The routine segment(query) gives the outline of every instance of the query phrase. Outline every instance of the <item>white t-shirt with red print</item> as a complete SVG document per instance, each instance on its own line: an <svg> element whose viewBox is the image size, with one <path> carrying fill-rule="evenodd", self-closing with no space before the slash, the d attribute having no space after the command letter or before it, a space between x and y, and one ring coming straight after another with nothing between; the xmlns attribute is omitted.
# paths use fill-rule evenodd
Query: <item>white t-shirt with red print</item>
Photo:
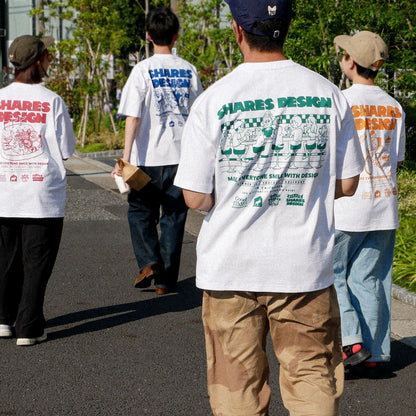
<svg viewBox="0 0 416 416"><path fill-rule="evenodd" d="M335 204L335 228L343 231L358 232L395 229L399 228L398 201L398 193L396 177L397 163L403 161L405 156L405 115L402 108L398 102L379 87L357 84L343 92L351 107L359 137L361 148L365 161L364 169L361 174L359 184L354 196L337 200Z"/></svg>
<svg viewBox="0 0 416 416"><path fill-rule="evenodd" d="M66 190L66 171L63 160L69 158L75 150L75 138L72 125L68 111L64 102L58 95L39 84L27 84L15 82L0 91L0 217L31 218L64 217Z"/></svg>

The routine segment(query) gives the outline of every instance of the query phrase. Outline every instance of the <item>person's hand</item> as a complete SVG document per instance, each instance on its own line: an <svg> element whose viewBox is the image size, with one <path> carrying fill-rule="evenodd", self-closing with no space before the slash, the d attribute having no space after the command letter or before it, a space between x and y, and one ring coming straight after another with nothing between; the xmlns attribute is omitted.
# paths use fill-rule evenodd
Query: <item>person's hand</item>
<svg viewBox="0 0 416 416"><path fill-rule="evenodd" d="M114 169L111 173L111 176L114 180L115 176L115 175L122 176L122 171L118 162L116 162Z"/></svg>

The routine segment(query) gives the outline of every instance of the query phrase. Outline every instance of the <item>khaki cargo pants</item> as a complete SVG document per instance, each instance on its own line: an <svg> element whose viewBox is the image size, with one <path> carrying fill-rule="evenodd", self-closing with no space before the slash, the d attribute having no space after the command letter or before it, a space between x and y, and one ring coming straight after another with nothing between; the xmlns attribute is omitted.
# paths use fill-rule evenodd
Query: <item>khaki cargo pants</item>
<svg viewBox="0 0 416 416"><path fill-rule="evenodd" d="M267 333L270 331L275 353L280 363L280 388L283 401L291 416L333 416L338 414L339 399L343 389L344 373L340 337L340 320L335 288L331 287L320 291L297 294L290 294L218 291L204 291L202 310L206 341L208 390L214 416L267 416L270 397L270 389L268 381L269 367L265 350Z"/></svg>

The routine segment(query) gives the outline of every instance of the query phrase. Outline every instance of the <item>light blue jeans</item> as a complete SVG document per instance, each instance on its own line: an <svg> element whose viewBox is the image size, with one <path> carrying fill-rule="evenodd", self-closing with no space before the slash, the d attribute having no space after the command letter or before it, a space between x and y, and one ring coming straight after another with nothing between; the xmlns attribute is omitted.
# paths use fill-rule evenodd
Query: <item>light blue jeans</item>
<svg viewBox="0 0 416 416"><path fill-rule="evenodd" d="M342 340L343 346L361 343L371 352L370 362L390 361L390 333L392 269L396 230L389 230L362 232L346 232L337 230L335 234L334 268L335 278L335 286L337 293L341 316Z"/></svg>

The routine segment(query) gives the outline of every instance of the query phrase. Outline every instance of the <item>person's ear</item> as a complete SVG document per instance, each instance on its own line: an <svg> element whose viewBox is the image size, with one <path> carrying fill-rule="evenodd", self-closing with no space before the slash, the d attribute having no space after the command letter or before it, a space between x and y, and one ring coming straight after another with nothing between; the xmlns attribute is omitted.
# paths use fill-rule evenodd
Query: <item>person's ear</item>
<svg viewBox="0 0 416 416"><path fill-rule="evenodd" d="M236 40L238 45L240 45L243 39L244 34L243 33L243 29L239 26L235 20L233 20L233 27L235 35Z"/></svg>
<svg viewBox="0 0 416 416"><path fill-rule="evenodd" d="M356 65L352 57L350 56L349 55L348 59L344 58L344 62L346 66L347 69L353 70Z"/></svg>
<svg viewBox="0 0 416 416"><path fill-rule="evenodd" d="M152 39L148 32L146 32L146 37L148 41L152 42Z"/></svg>
<svg viewBox="0 0 416 416"><path fill-rule="evenodd" d="M175 43L178 37L178 33L175 33L172 38L172 43Z"/></svg>

